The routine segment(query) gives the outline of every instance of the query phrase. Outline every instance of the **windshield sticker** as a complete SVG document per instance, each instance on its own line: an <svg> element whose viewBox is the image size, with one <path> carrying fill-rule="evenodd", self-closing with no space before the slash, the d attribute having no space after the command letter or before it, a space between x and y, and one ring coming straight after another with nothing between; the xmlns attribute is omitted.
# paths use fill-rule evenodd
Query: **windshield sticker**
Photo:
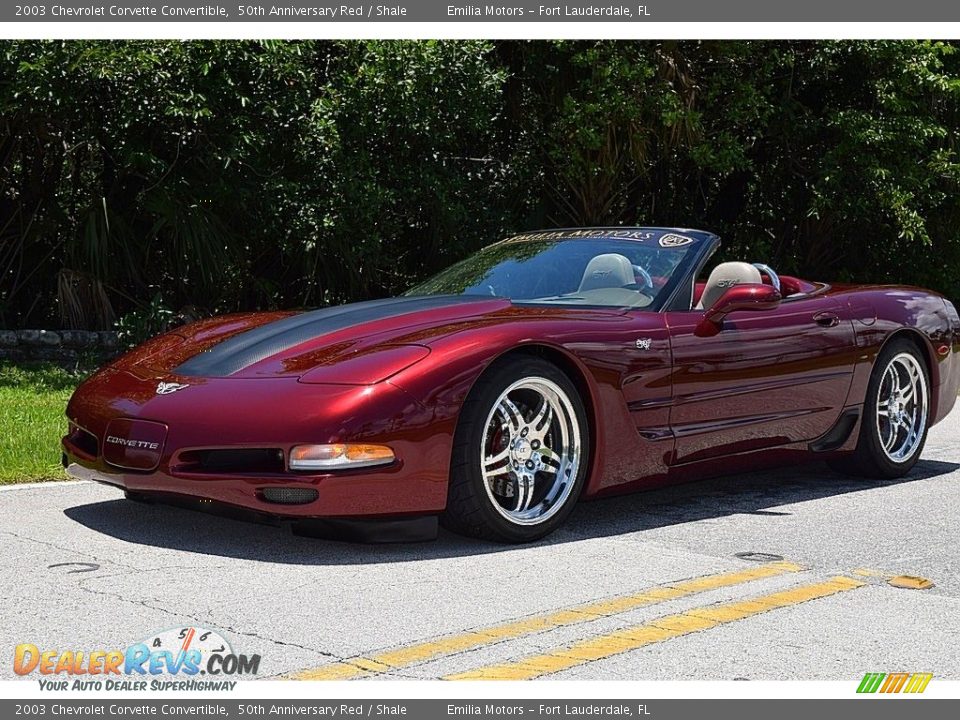
<svg viewBox="0 0 960 720"><path fill-rule="evenodd" d="M537 241L560 239L597 238L649 240L656 236L656 232L645 230L632 230L626 229L622 230L600 229L587 229L585 230L567 230L536 232L522 234L511 237L502 242Z"/></svg>
<svg viewBox="0 0 960 720"><path fill-rule="evenodd" d="M675 234L666 234L661 237L659 241L660 246L665 248L680 247L695 242L692 238Z"/></svg>

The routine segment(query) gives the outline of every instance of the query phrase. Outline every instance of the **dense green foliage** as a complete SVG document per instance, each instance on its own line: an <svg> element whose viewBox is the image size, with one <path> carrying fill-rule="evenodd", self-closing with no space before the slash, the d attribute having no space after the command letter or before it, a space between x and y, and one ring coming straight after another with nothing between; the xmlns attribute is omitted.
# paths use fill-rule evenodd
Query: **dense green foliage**
<svg viewBox="0 0 960 720"><path fill-rule="evenodd" d="M960 297L960 55L955 44L906 41L796 42L392 42L99 42L6 41L0 48L0 326L106 327L118 320L131 338L156 331L172 316L255 308L320 305L397 292L505 233L554 225L651 224L702 227L724 235L726 256L768 262L781 270L824 279L912 282Z"/></svg>

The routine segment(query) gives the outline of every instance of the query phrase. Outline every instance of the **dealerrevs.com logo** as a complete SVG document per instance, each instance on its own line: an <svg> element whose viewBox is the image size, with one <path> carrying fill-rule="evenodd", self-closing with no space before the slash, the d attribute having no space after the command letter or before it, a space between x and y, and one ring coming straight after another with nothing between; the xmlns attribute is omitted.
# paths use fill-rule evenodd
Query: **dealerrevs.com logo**
<svg viewBox="0 0 960 720"><path fill-rule="evenodd" d="M17 644L14 654L14 672L20 676L38 676L41 690L232 690L236 684L235 677L256 675L259 670L260 654L248 655L235 653L227 639L217 631L196 627L166 629L124 649L59 650L41 648L31 643Z"/></svg>

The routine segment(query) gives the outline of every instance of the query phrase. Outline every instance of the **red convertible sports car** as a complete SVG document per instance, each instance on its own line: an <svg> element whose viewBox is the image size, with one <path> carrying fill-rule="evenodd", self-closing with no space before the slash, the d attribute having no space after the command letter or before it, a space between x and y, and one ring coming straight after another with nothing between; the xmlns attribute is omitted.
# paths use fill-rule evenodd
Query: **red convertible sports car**
<svg viewBox="0 0 960 720"><path fill-rule="evenodd" d="M493 244L398 297L308 311L239 314L197 322L156 337L102 369L79 387L68 405L69 432L63 440L64 464L73 475L119 486L137 500L168 499L256 512L256 516L293 521L297 528L380 529L393 539L436 536L437 518L459 533L510 542L538 539L560 526L577 500L722 474L821 458L851 474L887 479L908 473L920 455L929 428L952 409L960 384L960 318L953 304L934 292L903 286L845 286L781 276L764 263L724 262L705 272L720 239L697 230L623 227L529 232Z"/></svg>

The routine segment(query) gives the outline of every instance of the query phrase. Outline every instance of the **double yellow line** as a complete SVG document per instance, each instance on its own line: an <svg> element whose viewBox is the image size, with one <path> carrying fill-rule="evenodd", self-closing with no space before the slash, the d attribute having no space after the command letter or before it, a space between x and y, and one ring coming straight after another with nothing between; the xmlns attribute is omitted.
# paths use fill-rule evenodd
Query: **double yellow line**
<svg viewBox="0 0 960 720"><path fill-rule="evenodd" d="M761 579L802 571L804 567L788 562L775 562L747 569L654 586L633 594L615 597L495 625L305 670L291 675L292 680L344 680L386 673L453 654L558 628L581 624L638 608ZM647 624L583 641L573 646L513 663L492 666L452 676L451 679L486 679L529 678L557 671L596 659L693 632L761 612L859 587L864 583L848 578L834 578L828 582L805 586L743 602L723 604L666 617Z"/></svg>
<svg viewBox="0 0 960 720"><path fill-rule="evenodd" d="M648 623L627 628L581 641L569 646L509 663L498 664L448 676L444 679L467 680L502 680L531 679L675 638L777 609L851 590L863 586L863 582L839 575L824 582L805 585L757 597L751 600L722 603L659 618Z"/></svg>

